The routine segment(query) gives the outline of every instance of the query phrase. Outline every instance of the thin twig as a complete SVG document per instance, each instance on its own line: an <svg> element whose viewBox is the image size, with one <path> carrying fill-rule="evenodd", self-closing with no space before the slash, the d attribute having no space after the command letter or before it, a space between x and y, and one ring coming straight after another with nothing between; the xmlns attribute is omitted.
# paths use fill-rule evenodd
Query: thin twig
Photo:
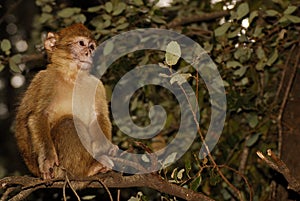
<svg viewBox="0 0 300 201"><path fill-rule="evenodd" d="M226 165L221 165L218 167L222 168L223 168L223 167L228 169L236 173L237 174L243 179L247 186L249 190L249 200L253 200L253 190L250 184L244 174L239 171L235 170L235 169L230 167Z"/></svg>
<svg viewBox="0 0 300 201"><path fill-rule="evenodd" d="M108 194L110 199L110 201L113 201L113 198L110 191L106 185L99 179L100 180L98 180L100 184L101 182L101 184L104 188Z"/></svg>
<svg viewBox="0 0 300 201"><path fill-rule="evenodd" d="M9 195L17 188L14 187L10 187L7 189L6 190L2 196L0 200L0 201L4 201L8 199Z"/></svg>
<svg viewBox="0 0 300 201"><path fill-rule="evenodd" d="M66 177L65 177L67 182L69 185L69 186L75 195L78 201L80 201L81 200L79 196L73 186L70 181L67 173L66 172Z"/></svg>
<svg viewBox="0 0 300 201"><path fill-rule="evenodd" d="M289 53L285 63L283 69L281 76L281 79L279 84L278 87L274 101L276 103L278 101L281 91L283 87L283 84L286 82L284 82L286 77L287 69L289 69L288 66L289 63L291 58L292 52L294 51L295 45L293 45L290 51L290 53Z"/></svg>
<svg viewBox="0 0 300 201"><path fill-rule="evenodd" d="M63 200L66 201L67 201L66 192L67 180L65 180L63 187Z"/></svg>
<svg viewBox="0 0 300 201"><path fill-rule="evenodd" d="M243 174L244 174L246 166L249 153L249 148L246 144L245 142L240 159L239 168L239 172ZM249 136L247 136L245 140L246 141L251 137Z"/></svg>
<svg viewBox="0 0 300 201"><path fill-rule="evenodd" d="M287 79L289 79L288 82L281 105L280 106L279 113L277 117L278 136L278 151L279 157L281 156L282 148L282 132L283 134L282 119L283 113L287 103L292 86L296 76L296 72L299 64L299 56L297 56L297 60L296 60L295 64L292 69L291 76ZM295 49L296 45L295 45L292 47L291 54L293 54L293 50ZM296 55L299 55L300 53L300 48L298 52ZM282 86L283 84L280 83L282 88ZM287 70L287 65L285 67ZM299 43L298 44L299 46Z"/></svg>
<svg viewBox="0 0 300 201"><path fill-rule="evenodd" d="M119 188L117 191L117 201L120 201L120 197L121 191Z"/></svg>
<svg viewBox="0 0 300 201"><path fill-rule="evenodd" d="M45 55L46 54L38 53L36 54L28 54L22 55L21 62L21 63L25 63L34 61L45 60L46 62Z"/></svg>
<svg viewBox="0 0 300 201"><path fill-rule="evenodd" d="M32 193L37 190L41 188L40 186L36 186L38 187L34 187L30 189L26 189L21 191L10 199L8 200L11 201L16 201L25 200L25 198L29 196Z"/></svg>

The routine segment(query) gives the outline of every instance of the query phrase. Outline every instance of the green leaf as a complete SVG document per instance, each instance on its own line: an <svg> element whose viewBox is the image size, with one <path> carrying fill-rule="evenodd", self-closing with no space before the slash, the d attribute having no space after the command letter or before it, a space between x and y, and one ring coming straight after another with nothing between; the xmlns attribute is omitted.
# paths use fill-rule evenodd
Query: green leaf
<svg viewBox="0 0 300 201"><path fill-rule="evenodd" d="M255 28L255 30L253 34L254 37L259 37L259 38L263 36L262 32L263 28L264 27L260 27L258 24Z"/></svg>
<svg viewBox="0 0 300 201"><path fill-rule="evenodd" d="M75 14L79 13L81 12L81 8L74 7L72 8L66 8L59 11L58 11L57 15L62 18L68 18L74 15Z"/></svg>
<svg viewBox="0 0 300 201"><path fill-rule="evenodd" d="M86 16L83 14L77 14L79 15L75 15L71 18L73 18L75 22L80 23L78 22L82 23L85 23L86 21Z"/></svg>
<svg viewBox="0 0 300 201"><path fill-rule="evenodd" d="M172 171L171 176L171 178L174 179L175 177L175 180L178 172L178 168L176 168Z"/></svg>
<svg viewBox="0 0 300 201"><path fill-rule="evenodd" d="M45 5L47 6L42 7L42 12L51 13L53 9L52 8L50 5Z"/></svg>
<svg viewBox="0 0 300 201"><path fill-rule="evenodd" d="M126 8L126 4L122 2L121 1L118 5L117 3L117 6L114 10L112 14L114 16L116 16L122 13Z"/></svg>
<svg viewBox="0 0 300 201"><path fill-rule="evenodd" d="M187 176L190 177L190 175L189 174L192 168L191 165L192 167L191 162L191 160L187 159L185 161L185 168Z"/></svg>
<svg viewBox="0 0 300 201"><path fill-rule="evenodd" d="M209 43L211 42L205 41L204 43L204 47L203 47L206 52L210 53L211 52L213 48L213 44Z"/></svg>
<svg viewBox="0 0 300 201"><path fill-rule="evenodd" d="M16 73L21 73L21 71L19 67L18 66L19 63L20 65L22 57L20 54L17 54L9 58L9 66L12 71Z"/></svg>
<svg viewBox="0 0 300 201"><path fill-rule="evenodd" d="M138 198L131 196L129 200L127 201L142 201L140 200L142 199Z"/></svg>
<svg viewBox="0 0 300 201"><path fill-rule="evenodd" d="M238 27L237 29L233 31L228 33L227 36L228 38L232 38L237 37L240 33L241 31L241 27Z"/></svg>
<svg viewBox="0 0 300 201"><path fill-rule="evenodd" d="M166 63L170 66L175 65L178 61L181 56L181 50L179 45L176 41L172 41L167 45L166 49L166 53L165 55Z"/></svg>
<svg viewBox="0 0 300 201"><path fill-rule="evenodd" d="M276 48L273 53L270 57L267 62L267 65L270 66L278 59L278 51Z"/></svg>
<svg viewBox="0 0 300 201"><path fill-rule="evenodd" d="M248 123L251 128L255 128L257 126L258 122L258 118L256 114L252 113L248 114L247 113L246 118Z"/></svg>
<svg viewBox="0 0 300 201"><path fill-rule="evenodd" d="M13 55L10 59L16 63L16 64L20 64L22 59L22 55L20 54L15 54L17 55Z"/></svg>
<svg viewBox="0 0 300 201"><path fill-rule="evenodd" d="M101 4L100 6L96 6L88 8L87 11L88 12L90 12L91 13L100 11L103 6Z"/></svg>
<svg viewBox="0 0 300 201"><path fill-rule="evenodd" d="M113 51L114 47L114 43L112 41L108 41L105 46L103 51L105 52L103 52L104 56L105 56L109 54Z"/></svg>
<svg viewBox="0 0 300 201"><path fill-rule="evenodd" d="M188 78L192 76L190 73L183 73L181 74L176 74L173 76L172 77L170 80L171 85L172 84L176 82L179 84L177 85L181 85L186 82Z"/></svg>
<svg viewBox="0 0 300 201"><path fill-rule="evenodd" d="M287 15L285 15L281 17L278 22L280 23L284 23L288 21L287 17L285 16Z"/></svg>
<svg viewBox="0 0 300 201"><path fill-rule="evenodd" d="M113 9L113 4L111 2L107 2L106 4L105 2L105 9L107 13L111 13Z"/></svg>
<svg viewBox="0 0 300 201"><path fill-rule="evenodd" d="M231 25L231 23L229 22L227 22L223 24L219 27L214 30L215 35L216 37L224 35L230 27Z"/></svg>
<svg viewBox="0 0 300 201"><path fill-rule="evenodd" d="M42 25L43 24L48 21L52 19L53 17L53 15L46 13L42 13L39 19L39 21Z"/></svg>
<svg viewBox="0 0 300 201"><path fill-rule="evenodd" d="M100 30L102 29L103 25L102 15L100 15L98 16L93 18L90 22L90 24Z"/></svg>
<svg viewBox="0 0 300 201"><path fill-rule="evenodd" d="M300 23L300 17L292 15L284 15L284 17L286 17L290 22L295 23Z"/></svg>
<svg viewBox="0 0 300 201"><path fill-rule="evenodd" d="M239 68L233 72L234 75L240 77L241 77L246 73L247 69L247 67L243 66Z"/></svg>
<svg viewBox="0 0 300 201"><path fill-rule="evenodd" d="M197 191L198 187L201 185L202 179L201 175L197 177L190 183L190 189L194 190L192 191Z"/></svg>
<svg viewBox="0 0 300 201"><path fill-rule="evenodd" d="M110 26L111 24L111 20L105 20L105 22L103 24L103 28L106 28Z"/></svg>
<svg viewBox="0 0 300 201"><path fill-rule="evenodd" d="M276 10L266 10L267 17L268 16L273 17L279 14Z"/></svg>
<svg viewBox="0 0 300 201"><path fill-rule="evenodd" d="M239 20L241 19L249 13L249 6L247 2L243 2L245 3L240 4L237 9L237 19Z"/></svg>
<svg viewBox="0 0 300 201"><path fill-rule="evenodd" d="M227 61L226 66L227 68L231 68L242 67L243 66L240 62L236 61Z"/></svg>
<svg viewBox="0 0 300 201"><path fill-rule="evenodd" d="M177 154L178 153L174 152L170 154L169 154L166 159L162 162L162 167L164 168L170 165L175 162Z"/></svg>
<svg viewBox="0 0 300 201"><path fill-rule="evenodd" d="M146 65L147 64L149 60L149 56L151 55L147 54L143 57L142 58L142 59L139 63L139 65Z"/></svg>
<svg viewBox="0 0 300 201"><path fill-rule="evenodd" d="M119 25L124 23L128 21L127 20L126 17L120 17L116 23L117 24Z"/></svg>
<svg viewBox="0 0 300 201"><path fill-rule="evenodd" d="M254 12L253 10L250 14L249 19L249 23L250 25L253 21L258 15L258 11L256 9Z"/></svg>
<svg viewBox="0 0 300 201"><path fill-rule="evenodd" d="M155 15L154 17L153 15L151 19L153 19L151 20L159 24L166 24L166 21L164 20L160 17Z"/></svg>
<svg viewBox="0 0 300 201"><path fill-rule="evenodd" d="M11 44L9 40L7 39L5 39L1 41L1 50L4 52L6 52L10 50L11 48Z"/></svg>
<svg viewBox="0 0 300 201"><path fill-rule="evenodd" d="M121 24L115 28L118 30L122 30L128 27L129 25L129 23L122 23L124 24Z"/></svg>
<svg viewBox="0 0 300 201"><path fill-rule="evenodd" d="M285 15L289 15L296 11L297 10L297 6L288 6L288 7L284 12Z"/></svg>
<svg viewBox="0 0 300 201"><path fill-rule="evenodd" d="M2 72L5 67L1 62L0 65L0 72Z"/></svg>
<svg viewBox="0 0 300 201"><path fill-rule="evenodd" d="M102 16L101 14L101 18L104 20L112 20L112 16L107 14L103 14Z"/></svg>
<svg viewBox="0 0 300 201"><path fill-rule="evenodd" d="M223 80L223 83L224 87L229 87L230 85L227 81Z"/></svg>
<svg viewBox="0 0 300 201"><path fill-rule="evenodd" d="M178 172L177 177L179 180L182 180L183 176L183 174L185 171L185 169L182 169Z"/></svg>
<svg viewBox="0 0 300 201"><path fill-rule="evenodd" d="M36 0L35 2L37 6L42 6L43 4L44 3L40 0Z"/></svg>
<svg viewBox="0 0 300 201"><path fill-rule="evenodd" d="M235 83L235 86L244 86L248 84L249 83L249 79L246 77L245 77L241 79L241 81Z"/></svg>
<svg viewBox="0 0 300 201"><path fill-rule="evenodd" d="M142 155L141 159L142 159L143 162L149 163L150 161L149 157L146 155Z"/></svg>
<svg viewBox="0 0 300 201"><path fill-rule="evenodd" d="M264 70L264 68L266 64L263 60L259 60L255 66L256 70L260 71Z"/></svg>
<svg viewBox="0 0 300 201"><path fill-rule="evenodd" d="M95 195L85 195L87 196L83 196L82 199L83 200L95 200L93 199L97 196Z"/></svg>
<svg viewBox="0 0 300 201"><path fill-rule="evenodd" d="M144 5L144 4L142 0L133 0L133 4L137 6L141 6Z"/></svg>
<svg viewBox="0 0 300 201"><path fill-rule="evenodd" d="M250 147L254 145L258 140L261 134L262 133L257 133L253 135L248 139L246 141L246 146Z"/></svg>
<svg viewBox="0 0 300 201"><path fill-rule="evenodd" d="M265 52L261 46L259 46L256 50L256 54L257 56L260 60L265 59L266 59L266 57Z"/></svg>
<svg viewBox="0 0 300 201"><path fill-rule="evenodd" d="M239 47L234 53L234 58L238 60L242 63L246 62L247 61L251 58L252 51L253 50L249 48Z"/></svg>

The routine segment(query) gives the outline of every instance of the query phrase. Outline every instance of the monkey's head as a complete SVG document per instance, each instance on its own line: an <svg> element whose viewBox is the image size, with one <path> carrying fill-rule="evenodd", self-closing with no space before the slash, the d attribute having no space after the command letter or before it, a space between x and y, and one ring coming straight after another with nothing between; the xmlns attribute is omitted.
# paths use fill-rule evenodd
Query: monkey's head
<svg viewBox="0 0 300 201"><path fill-rule="evenodd" d="M83 24L75 24L61 30L57 33L49 32L45 41L44 45L51 63L59 68L64 67L69 67L73 68L76 67L77 69L88 70L92 67L92 56L94 51L96 47L96 43L92 34Z"/></svg>

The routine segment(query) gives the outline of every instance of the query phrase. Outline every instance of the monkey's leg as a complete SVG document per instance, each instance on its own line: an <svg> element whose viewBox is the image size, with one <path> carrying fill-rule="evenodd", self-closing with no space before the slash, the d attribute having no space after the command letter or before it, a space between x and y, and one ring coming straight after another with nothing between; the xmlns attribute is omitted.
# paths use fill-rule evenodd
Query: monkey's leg
<svg viewBox="0 0 300 201"><path fill-rule="evenodd" d="M45 114L31 114L28 118L28 125L29 131L31 134L30 136L32 144L33 150L36 154L37 156L37 160L40 173L40 176L44 179L49 179L54 178L53 171L54 167L59 165L59 163L55 147L51 138L50 133L50 128L47 117Z"/></svg>
<svg viewBox="0 0 300 201"><path fill-rule="evenodd" d="M40 171L38 166L37 157L38 157L36 153L33 149L32 141L30 132L27 126L23 126L28 124L27 123L27 118L22 118L22 115L18 115L18 120L16 124L16 129L15 136L20 153L22 155L25 162L30 172L31 172L36 176L40 176Z"/></svg>
<svg viewBox="0 0 300 201"><path fill-rule="evenodd" d="M85 145L90 147L91 141L90 137L88 134L88 129L80 120L76 119L76 129L72 116L66 116L61 118L53 128L51 134L54 144L55 145L60 163L60 167L55 170L56 177L61 177L65 175L64 170L72 176L78 177L85 176L91 176L96 174L100 172L105 172L107 171L106 167L94 159L90 153L86 149L82 144L82 141L87 144ZM80 140L80 139L77 133L78 132L87 136L81 136L85 139Z"/></svg>

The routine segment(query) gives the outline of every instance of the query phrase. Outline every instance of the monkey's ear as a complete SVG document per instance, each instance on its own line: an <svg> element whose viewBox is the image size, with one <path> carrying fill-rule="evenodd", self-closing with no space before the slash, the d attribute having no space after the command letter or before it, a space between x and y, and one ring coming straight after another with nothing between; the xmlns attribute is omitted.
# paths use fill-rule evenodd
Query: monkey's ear
<svg viewBox="0 0 300 201"><path fill-rule="evenodd" d="M45 38L44 45L45 49L49 52L52 52L54 48L57 41L57 34L50 32L47 35L46 40Z"/></svg>

